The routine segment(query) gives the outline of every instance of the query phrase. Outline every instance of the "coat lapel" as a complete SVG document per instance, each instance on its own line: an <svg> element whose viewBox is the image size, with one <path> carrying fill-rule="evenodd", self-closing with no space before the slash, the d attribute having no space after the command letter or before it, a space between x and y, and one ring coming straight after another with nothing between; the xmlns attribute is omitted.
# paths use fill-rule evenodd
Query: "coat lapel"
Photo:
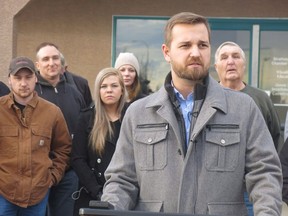
<svg viewBox="0 0 288 216"><path fill-rule="evenodd" d="M168 97L167 93L164 87L162 87L158 92L153 95L154 98L149 101L151 102L147 103L146 108L151 108L153 107L157 109L157 114L167 121L169 124L169 125L173 130L175 134L177 141L177 143L181 146L179 146L183 151L182 147L183 148L181 144L182 142L181 135L178 123L175 115L173 112L173 108L169 98Z"/></svg>
<svg viewBox="0 0 288 216"><path fill-rule="evenodd" d="M191 135L191 139L194 140L199 134L203 129L205 126L214 115L217 111L217 110L223 112L223 113L227 113L227 106L225 94L223 89L214 79L210 78L209 80L210 84L208 87L206 96L201 109L192 133Z"/></svg>

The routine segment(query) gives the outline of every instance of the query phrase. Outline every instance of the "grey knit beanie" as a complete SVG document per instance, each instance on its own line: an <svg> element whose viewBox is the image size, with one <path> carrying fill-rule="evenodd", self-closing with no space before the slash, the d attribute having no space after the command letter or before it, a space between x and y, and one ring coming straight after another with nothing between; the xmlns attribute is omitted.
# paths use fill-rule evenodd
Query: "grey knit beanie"
<svg viewBox="0 0 288 216"><path fill-rule="evenodd" d="M122 65L126 65L127 64L133 66L138 74L139 74L140 70L139 62L138 61L134 54L132 53L124 52L126 53L120 53L115 62L115 66L113 66L117 69L119 69Z"/></svg>

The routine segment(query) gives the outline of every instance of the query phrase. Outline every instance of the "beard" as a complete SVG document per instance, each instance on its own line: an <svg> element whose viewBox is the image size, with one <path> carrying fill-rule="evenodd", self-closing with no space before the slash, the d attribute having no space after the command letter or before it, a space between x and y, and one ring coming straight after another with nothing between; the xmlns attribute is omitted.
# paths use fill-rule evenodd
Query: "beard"
<svg viewBox="0 0 288 216"><path fill-rule="evenodd" d="M191 68L193 69L186 68L182 68L184 67L177 65L179 64L170 64L172 65L172 69L179 78L185 79L193 81L200 81L204 79L208 74L208 68Z"/></svg>

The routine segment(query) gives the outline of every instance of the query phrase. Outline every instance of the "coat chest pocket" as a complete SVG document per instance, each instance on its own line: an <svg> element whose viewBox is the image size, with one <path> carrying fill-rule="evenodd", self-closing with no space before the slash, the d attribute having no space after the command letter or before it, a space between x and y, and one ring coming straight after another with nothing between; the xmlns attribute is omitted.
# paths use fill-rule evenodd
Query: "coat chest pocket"
<svg viewBox="0 0 288 216"><path fill-rule="evenodd" d="M210 125L205 132L205 165L208 170L213 171L234 171L238 164L239 159L240 143L240 134L238 125Z"/></svg>
<svg viewBox="0 0 288 216"><path fill-rule="evenodd" d="M161 124L154 124L138 125L135 131L135 136L134 138L137 144L136 147L136 156L139 162L139 166L140 170L160 170L164 168L167 164L167 140L168 128L168 124L165 123Z"/></svg>
<svg viewBox="0 0 288 216"><path fill-rule="evenodd" d="M16 156L18 151L19 139L19 134L18 127L16 126L10 126L2 125L0 129L0 135L1 139L0 148L0 157L3 158L12 158Z"/></svg>
<svg viewBox="0 0 288 216"><path fill-rule="evenodd" d="M49 151L50 150L51 140L51 136L52 132L51 129L47 128L45 128L37 126L32 126L32 136L33 134L32 140L33 138L32 142L33 146L32 147L32 151L34 151L39 150L44 148Z"/></svg>

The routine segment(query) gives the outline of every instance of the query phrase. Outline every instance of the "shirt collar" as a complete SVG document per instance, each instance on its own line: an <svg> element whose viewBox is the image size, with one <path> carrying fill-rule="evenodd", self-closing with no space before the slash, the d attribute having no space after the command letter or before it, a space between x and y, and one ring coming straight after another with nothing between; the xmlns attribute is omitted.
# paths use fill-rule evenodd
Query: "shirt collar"
<svg viewBox="0 0 288 216"><path fill-rule="evenodd" d="M172 80L171 79L171 84L174 90L175 96L176 94L177 99L181 101L181 100L184 101L193 101L193 93L191 92L187 97L187 99L185 99L181 93L175 88Z"/></svg>

